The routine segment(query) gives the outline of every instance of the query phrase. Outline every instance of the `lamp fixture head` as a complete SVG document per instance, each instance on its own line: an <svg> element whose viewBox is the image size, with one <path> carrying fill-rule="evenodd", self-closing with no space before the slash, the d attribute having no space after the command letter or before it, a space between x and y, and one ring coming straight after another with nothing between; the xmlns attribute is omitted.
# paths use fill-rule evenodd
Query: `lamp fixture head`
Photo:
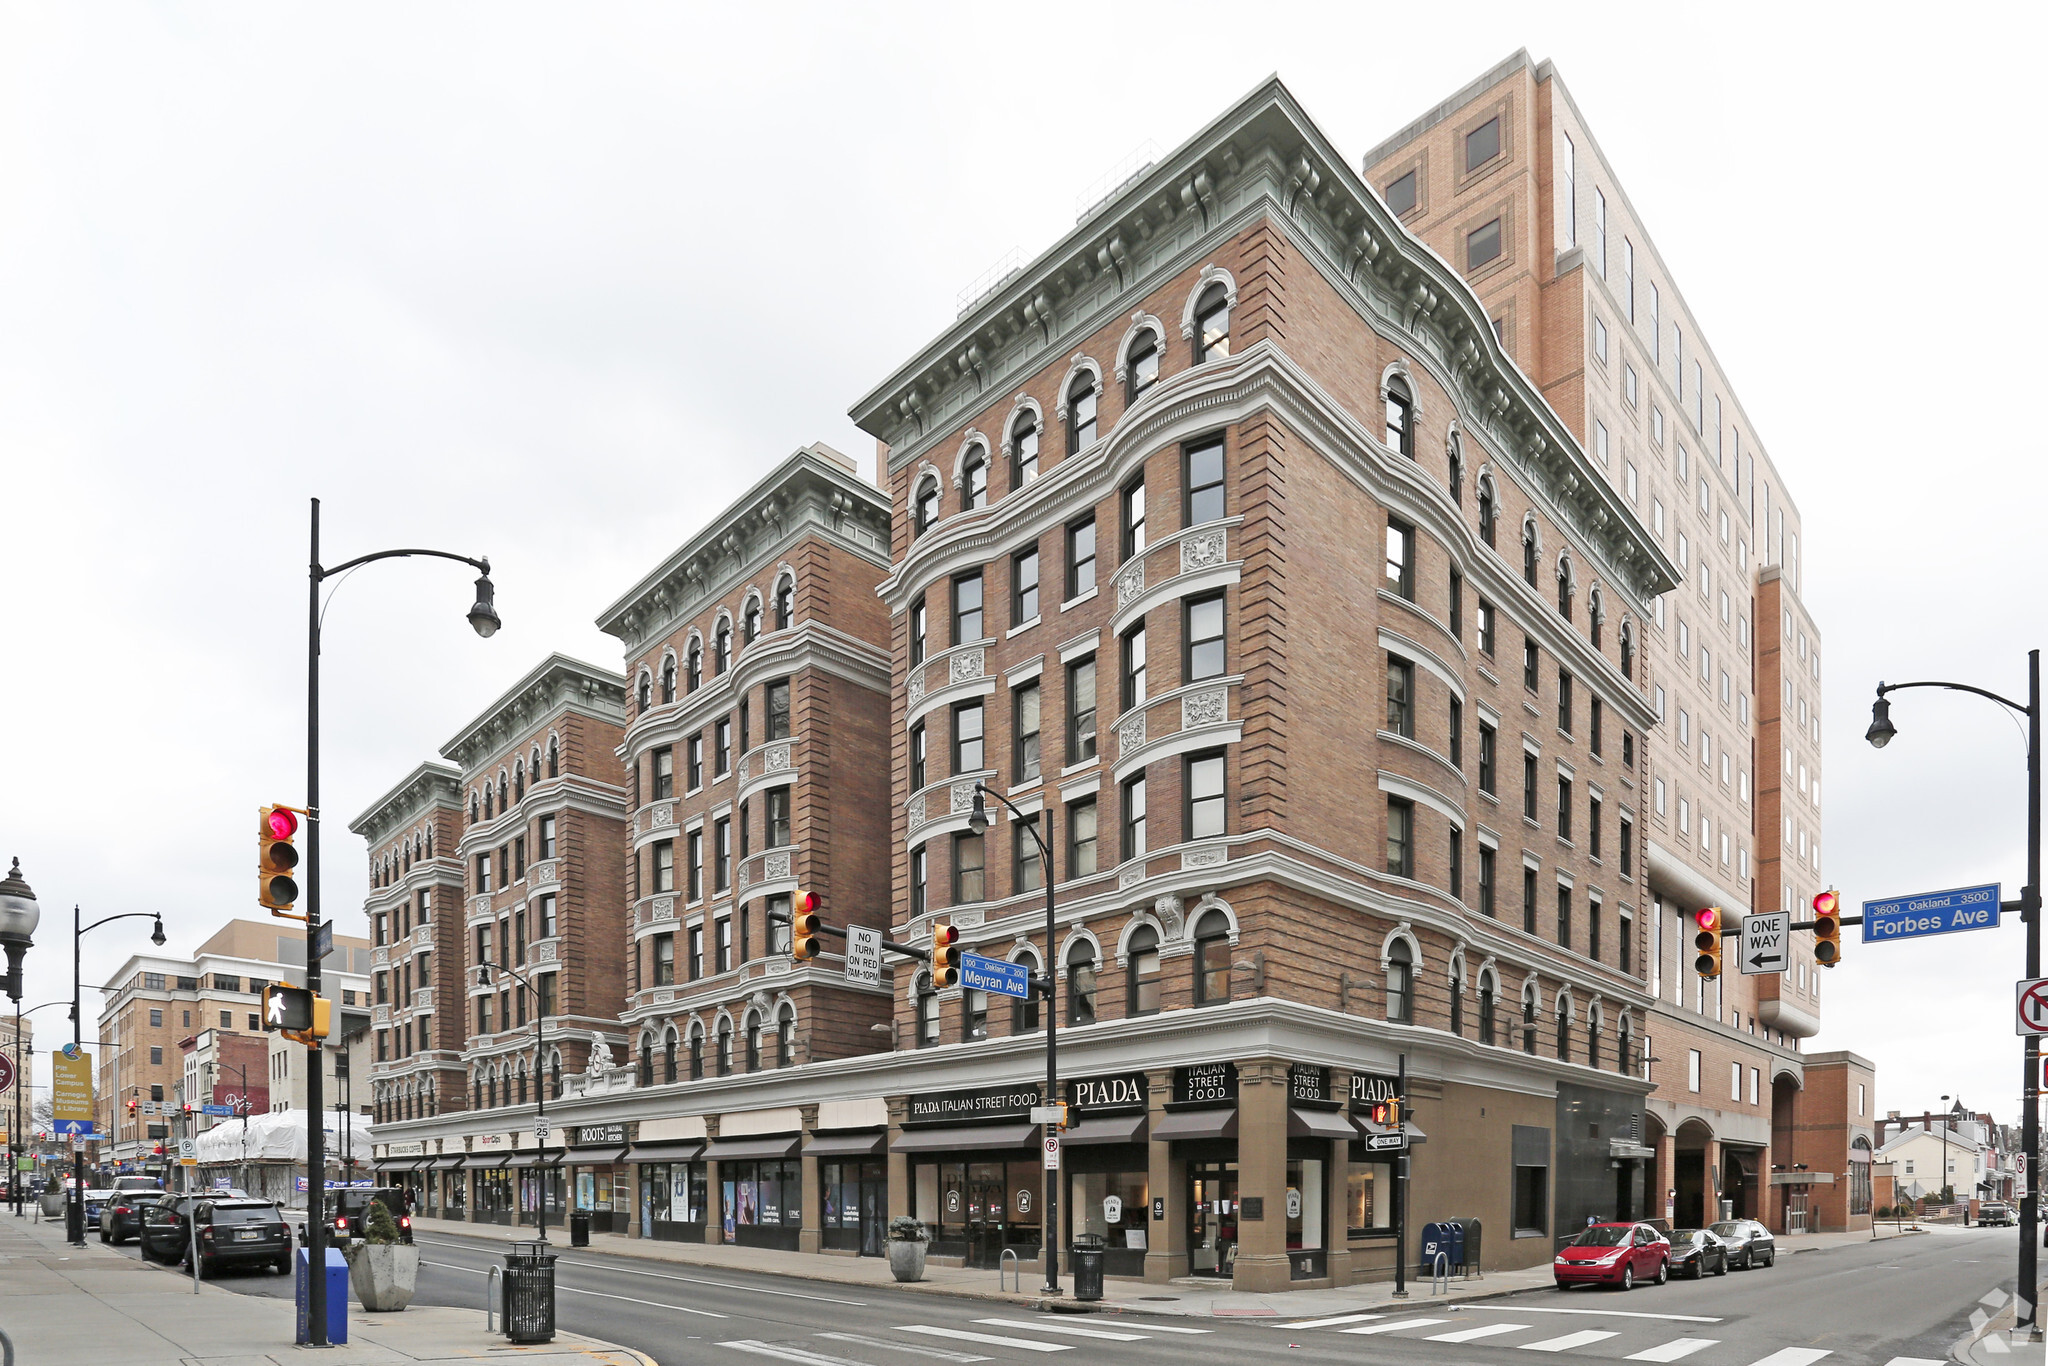
<svg viewBox="0 0 2048 1366"><path fill-rule="evenodd" d="M1872 707L1872 722L1866 733L1866 740L1875 748L1882 749L1895 737L1896 731L1889 717L1889 700L1880 692Z"/></svg>
<svg viewBox="0 0 2048 1366"><path fill-rule="evenodd" d="M163 926L160 913L155 918L153 930L150 937L153 944L160 947L166 943L166 936Z"/></svg>
<svg viewBox="0 0 2048 1366"><path fill-rule="evenodd" d="M976 835L984 834L989 827L990 822L981 785L977 783L975 787L972 807L968 821L969 829Z"/></svg>
<svg viewBox="0 0 2048 1366"><path fill-rule="evenodd" d="M486 559L483 572L475 582L477 598L467 615L469 622L480 637L488 639L498 631L502 623L494 604L494 587L489 574L488 563Z"/></svg>
<svg viewBox="0 0 2048 1366"><path fill-rule="evenodd" d="M6 879L0 879L0 941L18 942L25 948L31 943L33 933L40 921L40 908L31 889L22 876L17 856Z"/></svg>

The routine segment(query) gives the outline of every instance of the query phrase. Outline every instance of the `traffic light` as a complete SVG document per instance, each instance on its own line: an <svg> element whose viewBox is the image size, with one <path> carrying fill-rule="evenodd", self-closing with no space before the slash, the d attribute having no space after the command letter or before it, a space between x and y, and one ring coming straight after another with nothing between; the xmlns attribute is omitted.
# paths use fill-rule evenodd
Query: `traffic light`
<svg viewBox="0 0 2048 1366"><path fill-rule="evenodd" d="M1401 1101L1396 1098L1376 1102L1372 1105L1369 1116L1372 1123L1385 1130L1394 1130L1400 1126Z"/></svg>
<svg viewBox="0 0 2048 1366"><path fill-rule="evenodd" d="M1720 907L1708 907L1696 912L1694 918L1698 928L1695 937L1696 955L1694 965L1696 973L1703 978L1714 979L1722 975L1722 929L1724 917Z"/></svg>
<svg viewBox="0 0 2048 1366"><path fill-rule="evenodd" d="M328 1036L331 1020L331 1002L324 998L316 997L311 989L267 984L264 989L262 1022L265 1032L277 1032L308 1044Z"/></svg>
<svg viewBox="0 0 2048 1366"><path fill-rule="evenodd" d="M298 866L299 856L294 841L299 828L299 821L294 808L274 804L259 808L259 903L281 918L297 918L291 910L299 895L299 885L291 873Z"/></svg>
<svg viewBox="0 0 2048 1366"><path fill-rule="evenodd" d="M934 988L940 989L958 985L962 951L958 945L959 933L958 928L950 923L934 927L931 967L931 976Z"/></svg>
<svg viewBox="0 0 2048 1366"><path fill-rule="evenodd" d="M130 1098L126 1103L128 1112L131 1117L135 1116L138 1112L139 1106L138 1098Z"/></svg>
<svg viewBox="0 0 2048 1366"><path fill-rule="evenodd" d="M790 952L793 961L801 962L816 958L820 950L819 940L820 920L817 910L819 899L814 893L798 890L792 900Z"/></svg>
<svg viewBox="0 0 2048 1366"><path fill-rule="evenodd" d="M1839 894L1835 889L1830 889L1817 894L1813 899L1815 945L1814 949L1816 964L1831 968L1839 963L1841 955L1841 919L1839 909Z"/></svg>

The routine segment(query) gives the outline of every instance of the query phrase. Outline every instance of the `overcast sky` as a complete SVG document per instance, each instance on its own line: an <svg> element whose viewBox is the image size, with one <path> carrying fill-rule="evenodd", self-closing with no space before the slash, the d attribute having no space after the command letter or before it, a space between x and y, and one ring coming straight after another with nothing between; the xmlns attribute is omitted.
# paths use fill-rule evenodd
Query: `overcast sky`
<svg viewBox="0 0 2048 1366"><path fill-rule="evenodd" d="M470 573L432 560L377 564L344 583L327 620L324 705L328 908L361 934L364 850L344 826L551 649L620 668L593 616L789 450L820 438L873 463L845 408L954 317L956 292L1016 245L1029 257L1073 225L1077 197L1147 139L1169 149L1277 70L1351 160L1520 46L1557 62L1805 515L1806 591L1825 641L1826 862L1847 900L2024 876L2024 733L1985 701L1923 692L1898 699L1899 739L1880 756L1861 742L1877 679L1954 677L2025 698L2025 649L2043 643L2040 423L2001 417L2004 398L2042 390L2038 79L2044 8L1949 5L1936 25L1906 7L1760 6L1297 6L534 6L494 5L0 5L0 856L19 855L45 910L24 1005L67 995L69 914L161 909L176 952L253 906L253 808L303 796L305 500L323 498L326 558L421 544L492 558L505 630L482 642L465 625ZM1852 1048L1879 1064L1879 1106L1913 1111L1947 1093L2014 1120L2022 1065L2010 1022L2024 939L2017 924L1948 941L1848 949L1826 983L1820 1048ZM147 921L123 921L88 939L89 983L146 945Z"/></svg>

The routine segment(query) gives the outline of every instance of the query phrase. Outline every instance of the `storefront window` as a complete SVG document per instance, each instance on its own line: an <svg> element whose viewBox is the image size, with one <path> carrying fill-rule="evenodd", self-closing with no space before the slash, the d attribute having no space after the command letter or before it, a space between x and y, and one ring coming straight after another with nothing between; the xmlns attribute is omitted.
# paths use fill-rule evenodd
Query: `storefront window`
<svg viewBox="0 0 2048 1366"><path fill-rule="evenodd" d="M1392 1164L1382 1162L1354 1162L1350 1164L1347 1186L1348 1234L1353 1239L1392 1233Z"/></svg>
<svg viewBox="0 0 2048 1366"><path fill-rule="evenodd" d="M826 1161L820 1163L822 1243L826 1248L856 1250L863 1256L884 1256L883 1235L887 1210L886 1163L880 1160Z"/></svg>
<svg viewBox="0 0 2048 1366"><path fill-rule="evenodd" d="M1122 1172L1075 1172L1070 1185L1072 1231L1078 1235L1103 1235L1108 1249L1146 1250L1149 1213L1148 1173L1143 1170Z"/></svg>
<svg viewBox="0 0 2048 1366"><path fill-rule="evenodd" d="M802 1220L801 1161L791 1159L762 1161L728 1161L720 1164L726 1241L759 1246L785 1246L793 1251Z"/></svg>
<svg viewBox="0 0 2048 1366"><path fill-rule="evenodd" d="M705 1163L641 1163L641 1237L679 1241L700 1241L705 1217L707 1185Z"/></svg>

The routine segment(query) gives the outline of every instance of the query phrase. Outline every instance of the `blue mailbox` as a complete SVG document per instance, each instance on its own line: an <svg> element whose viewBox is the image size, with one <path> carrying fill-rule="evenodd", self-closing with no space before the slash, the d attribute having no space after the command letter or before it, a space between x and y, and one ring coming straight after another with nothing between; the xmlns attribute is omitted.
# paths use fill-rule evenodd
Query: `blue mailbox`
<svg viewBox="0 0 2048 1366"><path fill-rule="evenodd" d="M338 1250L330 1246L325 1249L327 1339L330 1344L341 1345L347 1343L347 1314L350 1284L347 1261ZM305 1248L301 1245L294 1252L297 1321L296 1342L302 1345L310 1343L309 1280L309 1259Z"/></svg>

